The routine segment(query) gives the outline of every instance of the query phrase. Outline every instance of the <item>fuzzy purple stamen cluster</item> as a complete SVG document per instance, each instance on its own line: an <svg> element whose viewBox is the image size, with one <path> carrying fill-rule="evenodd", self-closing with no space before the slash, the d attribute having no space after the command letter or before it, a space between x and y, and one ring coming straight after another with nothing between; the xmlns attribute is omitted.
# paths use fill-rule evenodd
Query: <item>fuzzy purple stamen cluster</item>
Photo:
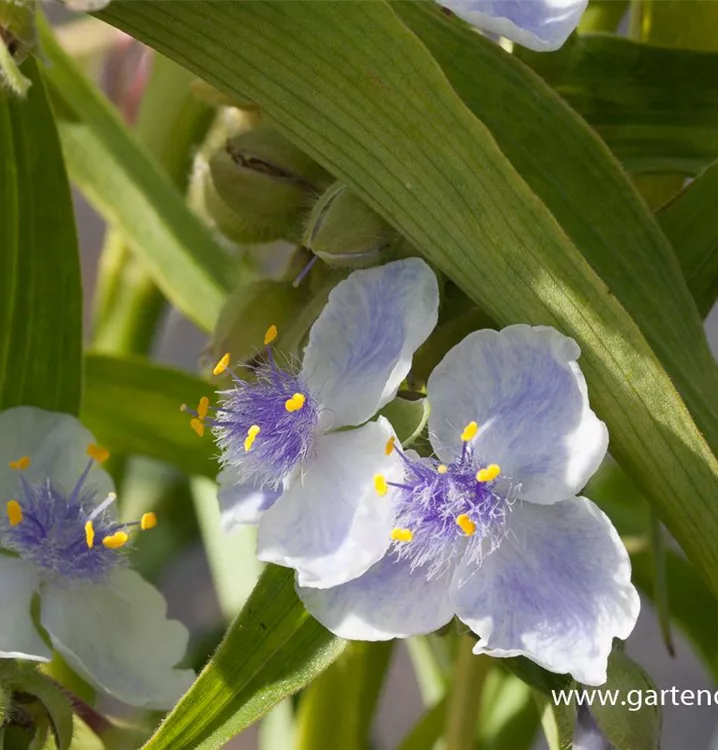
<svg viewBox="0 0 718 750"><path fill-rule="evenodd" d="M232 466L238 475L240 483L253 483L258 486L278 489L287 475L308 457L314 441L318 416L318 407L301 378L297 375L281 370L272 363L255 368L255 381L247 382L233 374L233 388L219 392L220 402L213 424L213 430L222 453L222 464ZM296 411L287 411L286 402L298 393L306 397L303 406ZM255 425L261 428L249 450L245 450L245 442L250 428Z"/></svg>
<svg viewBox="0 0 718 750"><path fill-rule="evenodd" d="M497 547L506 534L506 518L512 504L510 482L477 482L476 472L486 465L475 459L470 448L464 451L461 459L446 465L444 474L439 472L440 463L435 459L412 458L402 454L405 466L404 477L398 492L396 527L408 529L414 534L410 543L395 542L394 548L399 558L409 559L413 568L424 567L429 579L448 571L456 560L465 554L478 559ZM468 536L457 523L457 518L465 514L476 527L472 535Z"/></svg>
<svg viewBox="0 0 718 750"><path fill-rule="evenodd" d="M101 541L123 527L114 521L108 513L100 513L93 521L95 540L92 548L88 548L85 532L85 525L98 502L92 491L83 491L81 479L69 495L53 486L49 479L31 486L21 475L21 492L16 496L23 513L22 521L14 527L4 517L0 523L0 543L4 548L14 551L24 560L35 566L39 573L71 580L102 581L111 570L125 562L126 558L122 551L105 548Z"/></svg>

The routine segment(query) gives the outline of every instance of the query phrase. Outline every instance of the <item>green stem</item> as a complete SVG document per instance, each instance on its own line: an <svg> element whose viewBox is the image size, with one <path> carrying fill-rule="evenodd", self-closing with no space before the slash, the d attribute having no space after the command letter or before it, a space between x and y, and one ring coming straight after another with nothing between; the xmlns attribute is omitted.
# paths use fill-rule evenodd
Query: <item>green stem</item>
<svg viewBox="0 0 718 750"><path fill-rule="evenodd" d="M446 750L474 750L476 746L477 728L477 720L480 709L484 685L490 664L490 659L485 656L476 656L472 652L476 639L463 634L459 639L451 683L445 731Z"/></svg>

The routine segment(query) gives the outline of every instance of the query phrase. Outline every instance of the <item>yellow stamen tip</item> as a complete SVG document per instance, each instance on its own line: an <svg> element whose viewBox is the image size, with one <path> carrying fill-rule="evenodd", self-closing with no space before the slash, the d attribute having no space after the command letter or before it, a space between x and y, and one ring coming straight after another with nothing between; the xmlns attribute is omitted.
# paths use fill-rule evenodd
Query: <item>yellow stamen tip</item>
<svg viewBox="0 0 718 750"><path fill-rule="evenodd" d="M109 457L109 452L105 449L98 445L94 444L89 444L86 450L87 455L96 462L101 464L105 462Z"/></svg>
<svg viewBox="0 0 718 750"><path fill-rule="evenodd" d="M122 547L128 542L129 538L128 534L123 531L118 531L113 534L104 538L101 543L107 548L114 550Z"/></svg>
<svg viewBox="0 0 718 750"><path fill-rule="evenodd" d="M94 545L95 534L94 527L92 521L87 521L85 524L85 533L86 543L88 548L92 549Z"/></svg>
<svg viewBox="0 0 718 750"><path fill-rule="evenodd" d="M205 396L200 399L197 411L199 420L204 420L207 414L209 406L209 398Z"/></svg>
<svg viewBox="0 0 718 750"><path fill-rule="evenodd" d="M188 408L186 404L181 404L180 407L180 412L184 413L187 412Z"/></svg>
<svg viewBox="0 0 718 750"><path fill-rule="evenodd" d="M467 442L473 439L477 435L478 431L478 426L476 422L472 421L466 425L461 435L461 441Z"/></svg>
<svg viewBox="0 0 718 750"><path fill-rule="evenodd" d="M476 531L476 524L471 520L467 514L460 514L456 519L456 523L467 536L472 536Z"/></svg>
<svg viewBox="0 0 718 750"><path fill-rule="evenodd" d="M265 334L264 341L264 345L267 346L269 345L277 338L278 332L276 325L271 325L267 330Z"/></svg>
<svg viewBox="0 0 718 750"><path fill-rule="evenodd" d="M391 539L395 541L406 542L411 542L413 538L413 534L411 530L404 528L394 528L391 532Z"/></svg>
<svg viewBox="0 0 718 750"><path fill-rule="evenodd" d="M476 475L477 482L488 482L492 481L498 477L501 471L499 465L495 464L491 464L485 468L479 470Z"/></svg>
<svg viewBox="0 0 718 750"><path fill-rule="evenodd" d="M142 515L140 523L140 526L143 531L151 529L157 526L157 515L153 512L149 512Z"/></svg>
<svg viewBox="0 0 718 750"><path fill-rule="evenodd" d="M247 433L247 437L245 438L244 445L245 452L249 452L253 445L257 436L260 432L260 427L257 425L252 425L249 429Z"/></svg>
<svg viewBox="0 0 718 750"><path fill-rule="evenodd" d="M7 514L10 525L14 527L20 524L23 519L23 513L22 508L17 500L13 499L8 501L6 505Z"/></svg>
<svg viewBox="0 0 718 750"><path fill-rule="evenodd" d="M16 470L23 470L27 469L30 465L31 461L28 456L24 456L17 460L9 463L9 468Z"/></svg>
<svg viewBox="0 0 718 750"><path fill-rule="evenodd" d="M385 455L391 455L394 449L395 445L396 438L392 435L387 441L385 447Z"/></svg>
<svg viewBox="0 0 718 750"><path fill-rule="evenodd" d="M300 410L304 405L306 401L305 395L300 393L295 393L290 399L286 400L285 405L286 410L291 413Z"/></svg>
<svg viewBox="0 0 718 750"><path fill-rule="evenodd" d="M200 437L202 437L204 433L204 425L199 418L194 418L190 421L190 425L194 432Z"/></svg>
<svg viewBox="0 0 718 750"><path fill-rule="evenodd" d="M217 376L224 372L228 368L230 361L230 354L226 353L218 362L213 369L213 375Z"/></svg>
<svg viewBox="0 0 718 750"><path fill-rule="evenodd" d="M448 472L448 468L446 465L442 464L437 467L437 472L440 474L445 474Z"/></svg>
<svg viewBox="0 0 718 750"><path fill-rule="evenodd" d="M388 491L389 486L386 479L384 475L380 474L375 474L373 478L374 489L379 496L382 497L386 495Z"/></svg>

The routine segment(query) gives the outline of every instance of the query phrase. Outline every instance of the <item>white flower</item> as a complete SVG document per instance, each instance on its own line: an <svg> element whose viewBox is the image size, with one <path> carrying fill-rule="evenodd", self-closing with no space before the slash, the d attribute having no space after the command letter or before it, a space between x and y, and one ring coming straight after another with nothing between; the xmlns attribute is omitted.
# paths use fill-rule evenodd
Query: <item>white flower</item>
<svg viewBox="0 0 718 750"><path fill-rule="evenodd" d="M220 394L222 400L215 417L206 417L207 405L200 405L193 425L201 432L200 418L212 425L222 451L224 468L219 477L224 528L259 523L258 558L297 569L302 584L330 587L360 575L385 554L393 516L387 505L376 504L372 478L375 473L399 472L385 448L394 435L386 418L366 422L393 398L409 370L413 353L437 324L438 288L435 275L421 259L411 258L370 269L355 271L332 291L326 306L312 328L299 372L294 374L279 368L270 347L277 330L270 328L266 337L268 364L255 368L255 379L247 382L234 376L234 387Z"/></svg>
<svg viewBox="0 0 718 750"><path fill-rule="evenodd" d="M472 25L483 31L497 34L535 51L551 51L560 48L577 26L589 0L441 0L441 4Z"/></svg>
<svg viewBox="0 0 718 750"><path fill-rule="evenodd" d="M148 708L170 708L194 680L194 672L172 668L184 655L189 634L180 623L166 619L166 602L159 592L128 567L124 550L134 527L151 528L156 520L151 513L135 524L118 524L112 513L115 496L110 476L98 466L108 454L94 443L93 437L74 417L30 407L19 407L0 412L0 498L4 512L0 521L0 657L49 661L52 647L57 650L77 673L97 687L127 703ZM34 597L39 603L37 619L49 638L51 647L36 628L31 610Z"/></svg>
<svg viewBox="0 0 718 750"><path fill-rule="evenodd" d="M326 591L300 585L298 592L310 612L331 631L348 639L379 640L432 632L457 616L480 637L475 652L501 657L524 655L551 671L571 674L582 683L603 684L613 637L625 639L633 629L639 612L639 596L631 583L629 557L608 517L589 500L576 495L600 465L608 446L607 429L590 408L585 382L576 361L581 351L575 342L552 329L515 325L500 331L478 331L469 336L446 355L429 378L430 434L437 459L425 459L395 451L395 462L403 467L401 480L376 475L377 504L394 508L393 543L385 557L361 577ZM374 534L385 533L377 523Z"/></svg>

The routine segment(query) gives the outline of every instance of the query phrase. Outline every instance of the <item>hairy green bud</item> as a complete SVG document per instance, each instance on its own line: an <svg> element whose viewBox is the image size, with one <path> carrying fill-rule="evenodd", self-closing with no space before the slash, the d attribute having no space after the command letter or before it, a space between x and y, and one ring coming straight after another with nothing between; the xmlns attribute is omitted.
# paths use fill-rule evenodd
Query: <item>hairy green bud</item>
<svg viewBox="0 0 718 750"><path fill-rule="evenodd" d="M403 238L377 213L342 183L336 182L324 193L314 206L306 222L302 244L329 265L342 268L359 268L380 264L404 243Z"/></svg>

